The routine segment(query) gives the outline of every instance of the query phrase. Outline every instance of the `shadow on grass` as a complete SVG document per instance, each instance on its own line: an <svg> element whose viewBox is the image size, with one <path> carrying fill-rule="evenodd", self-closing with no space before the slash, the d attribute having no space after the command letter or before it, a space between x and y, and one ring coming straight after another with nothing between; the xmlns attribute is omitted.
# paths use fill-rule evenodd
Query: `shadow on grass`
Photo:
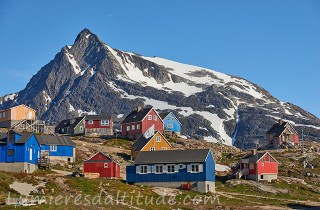
<svg viewBox="0 0 320 210"><path fill-rule="evenodd" d="M216 181L220 182L224 184L225 184L226 181L231 179L227 176L229 175L221 176L216 175Z"/></svg>
<svg viewBox="0 0 320 210"><path fill-rule="evenodd" d="M127 161L130 161L131 157L130 155L123 153L117 153L117 155Z"/></svg>
<svg viewBox="0 0 320 210"><path fill-rule="evenodd" d="M301 204L288 204L287 206L292 209L300 209L315 210L319 210L320 208L320 206L312 206Z"/></svg>

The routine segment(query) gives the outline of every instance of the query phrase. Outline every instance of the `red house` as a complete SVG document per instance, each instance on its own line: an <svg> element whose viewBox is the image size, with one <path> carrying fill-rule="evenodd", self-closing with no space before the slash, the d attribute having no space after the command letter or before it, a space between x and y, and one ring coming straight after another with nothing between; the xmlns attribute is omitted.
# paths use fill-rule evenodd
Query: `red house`
<svg viewBox="0 0 320 210"><path fill-rule="evenodd" d="M100 134L109 135L113 135L113 123L112 116L110 115L86 115L85 118L85 134L89 134L93 133Z"/></svg>
<svg viewBox="0 0 320 210"><path fill-rule="evenodd" d="M146 132L149 128L153 127L153 129L151 130L158 131L163 134L164 127L164 123L163 121L157 112L151 107L147 108L143 108L139 105L136 110L132 111L124 120L121 124L122 135L125 136L130 139L136 139Z"/></svg>
<svg viewBox="0 0 320 210"><path fill-rule="evenodd" d="M83 170L84 174L89 173L96 173L100 174L100 177L113 178L120 178L120 164L107 155L100 151L94 155L89 159L83 162Z"/></svg>
<svg viewBox="0 0 320 210"><path fill-rule="evenodd" d="M249 179L258 181L262 180L266 180L270 182L271 180L276 179L277 179L278 171L278 161L270 154L268 152L256 153L256 150L252 150L251 154L249 154L243 157L237 164L233 169L233 172L239 180L243 175L245 179Z"/></svg>
<svg viewBox="0 0 320 210"><path fill-rule="evenodd" d="M293 146L298 144L299 142L299 137L297 132L289 122L284 121L280 119L278 122L273 125L269 131L268 130L266 134L267 140L267 146L275 148L280 148L286 146Z"/></svg>

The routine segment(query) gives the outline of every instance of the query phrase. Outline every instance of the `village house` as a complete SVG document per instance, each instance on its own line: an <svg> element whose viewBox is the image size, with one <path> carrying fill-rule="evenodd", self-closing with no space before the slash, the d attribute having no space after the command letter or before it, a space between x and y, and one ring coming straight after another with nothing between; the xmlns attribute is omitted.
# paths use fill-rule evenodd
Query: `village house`
<svg viewBox="0 0 320 210"><path fill-rule="evenodd" d="M164 123L164 135L175 136L179 137L181 133L181 124L180 122L172 112L164 112L159 114Z"/></svg>
<svg viewBox="0 0 320 210"><path fill-rule="evenodd" d="M163 121L156 111L156 110L151 107L145 108L140 107L142 106L138 106L136 110L132 111L123 121L121 124L122 136L124 136L127 138L132 139L136 139L146 132L149 128L153 126L154 130L163 133L164 124Z"/></svg>
<svg viewBox="0 0 320 210"><path fill-rule="evenodd" d="M95 133L93 134L108 135L113 135L113 123L112 116L110 115L86 115L85 118L85 134L90 134Z"/></svg>
<svg viewBox="0 0 320 210"><path fill-rule="evenodd" d="M151 151L166 150L170 150L172 146L160 132L157 132L153 135L152 135L149 137L145 135L141 135L134 143L131 148L131 154L132 160L135 160L138 155L140 151Z"/></svg>
<svg viewBox="0 0 320 210"><path fill-rule="evenodd" d="M69 119L63 120L57 125L55 129L55 133L61 134L78 135L84 135L85 133L85 118L83 117L79 117L74 119Z"/></svg>
<svg viewBox="0 0 320 210"><path fill-rule="evenodd" d="M250 154L248 154L242 158L241 159L235 166L232 170L234 175L239 179L242 177L246 178L244 179L249 179L257 181L266 180L270 182L272 180L277 179L278 171L278 161L268 152L261 152L257 153L256 150L252 150Z"/></svg>
<svg viewBox="0 0 320 210"><path fill-rule="evenodd" d="M280 119L278 122L273 125L269 131L268 130L266 134L267 140L267 146L275 148L280 148L284 146L293 146L298 144L299 142L299 137L297 132L289 122L284 121Z"/></svg>
<svg viewBox="0 0 320 210"><path fill-rule="evenodd" d="M195 149L193 150L169 150L140 152L133 164L126 167L126 179L127 183L134 183L139 185L143 185L165 187L187 189L198 191L202 193L215 192L215 163L211 149Z"/></svg>
<svg viewBox="0 0 320 210"><path fill-rule="evenodd" d="M26 132L30 132L45 133L46 129L44 121L38 120L36 118L36 111L33 109L23 104L6 109L7 110L0 110L0 127L3 128L14 129Z"/></svg>
<svg viewBox="0 0 320 210"><path fill-rule="evenodd" d="M71 139L70 137L66 136L41 135L35 135L36 139L38 142L40 146L40 154L39 158L47 158L51 161L56 160L68 162L74 162L75 160L75 149L76 145L75 144Z"/></svg>
<svg viewBox="0 0 320 210"><path fill-rule="evenodd" d="M51 138L37 135L37 136L32 133L28 132L18 133L12 130L7 133L1 134L0 137L0 167L2 171L18 172L31 173L35 171L38 167L43 158L48 159L54 158L55 159L65 161L74 161L75 153L74 145L70 145L72 144L71 139L67 139L58 137L53 137ZM69 146L73 148L68 149L66 148L66 144ZM52 139L59 139L60 142L57 141ZM49 138L53 142L48 142ZM46 161L47 164L51 161ZM43 157L45 153L47 156Z"/></svg>
<svg viewBox="0 0 320 210"><path fill-rule="evenodd" d="M98 174L97 178L98 177L115 178L115 179L120 178L120 164L113 159L109 156L100 151L87 160L83 162L83 170L85 177L89 176L93 174Z"/></svg>

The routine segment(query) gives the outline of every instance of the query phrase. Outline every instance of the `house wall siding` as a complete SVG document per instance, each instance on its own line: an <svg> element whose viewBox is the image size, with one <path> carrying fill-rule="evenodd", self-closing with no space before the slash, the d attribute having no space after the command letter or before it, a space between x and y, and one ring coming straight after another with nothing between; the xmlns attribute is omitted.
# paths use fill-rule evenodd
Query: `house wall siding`
<svg viewBox="0 0 320 210"><path fill-rule="evenodd" d="M164 139L162 135L158 133L156 133L152 139L144 146L146 147L143 147L141 151L150 151L151 147L154 147L156 152L157 151L162 150L163 147L167 148L167 150L170 150L171 148L168 142ZM156 142L156 137L160 137L160 142Z"/></svg>
<svg viewBox="0 0 320 210"><path fill-rule="evenodd" d="M61 145L57 145L57 151L50 151L50 145L41 145L41 150L45 150L49 151L49 156L60 156L73 157L74 155L74 148L73 146Z"/></svg>
<svg viewBox="0 0 320 210"><path fill-rule="evenodd" d="M173 132L173 131L179 134L180 134L181 130L181 124L180 124L172 113L170 113L163 119L164 123L164 130ZM168 124L171 124L172 126L172 128L170 128L169 129Z"/></svg>

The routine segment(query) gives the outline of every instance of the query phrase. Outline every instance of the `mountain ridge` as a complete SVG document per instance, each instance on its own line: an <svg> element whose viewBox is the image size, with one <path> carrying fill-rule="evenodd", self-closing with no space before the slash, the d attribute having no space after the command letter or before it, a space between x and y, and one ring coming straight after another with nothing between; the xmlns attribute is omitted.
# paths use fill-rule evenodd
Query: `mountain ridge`
<svg viewBox="0 0 320 210"><path fill-rule="evenodd" d="M290 121L297 125L304 125L305 133L313 138L311 140L320 140L320 121L317 117L295 105L280 101L260 86L240 77L229 75L205 68L176 62L157 57L149 57L114 49L107 45L88 29L84 29L77 36L72 46L64 46L49 63L42 67L30 80L26 87L15 95L0 97L1 103L1 108L6 108L16 104L24 103L37 110L40 118L52 123L70 117L74 117L86 112L104 114L126 115L139 104L151 105L160 110L172 110L183 123L183 133L197 137L204 137L207 141L220 142L226 144L234 144L240 148L253 146L253 140L258 139L265 141L262 137L267 130L279 117Z"/></svg>

